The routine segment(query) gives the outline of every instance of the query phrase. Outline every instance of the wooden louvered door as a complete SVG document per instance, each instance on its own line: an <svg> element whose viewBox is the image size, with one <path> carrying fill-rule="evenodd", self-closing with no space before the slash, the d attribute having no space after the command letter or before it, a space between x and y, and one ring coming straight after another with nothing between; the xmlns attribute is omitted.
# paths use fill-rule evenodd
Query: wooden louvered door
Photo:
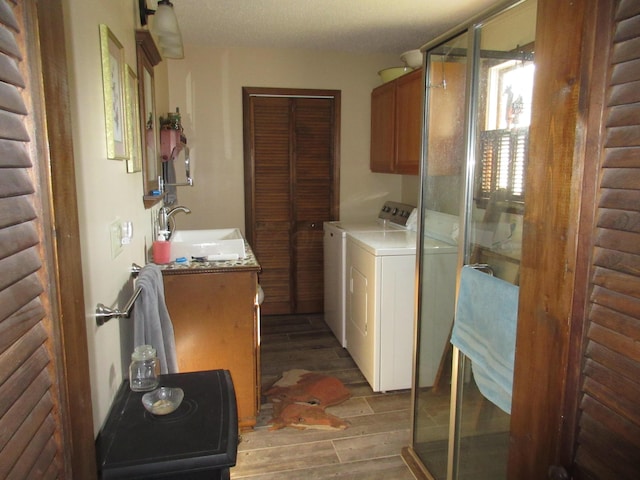
<svg viewBox="0 0 640 480"><path fill-rule="evenodd" d="M640 3L636 0L578 0L571 2L538 0L535 54L535 74L527 174L527 198L520 280L520 291L510 435L508 479L595 480L640 479L640 277Z"/></svg>
<svg viewBox="0 0 640 480"><path fill-rule="evenodd" d="M334 120L335 98L297 98L295 102L294 117L295 145L294 152L292 189L293 193L294 224L293 237L294 264L292 277L295 283L294 303L295 313L322 312L324 307L323 294L324 283L323 268L323 222L335 219L333 202L334 180L334 153L335 139Z"/></svg>
<svg viewBox="0 0 640 480"><path fill-rule="evenodd" d="M75 203L75 185L68 121L67 87L61 1L57 0L0 1L0 479L96 478L95 458L87 361L86 342ZM66 209L64 218L58 219L54 212L61 207ZM65 252L73 252L74 257L65 257ZM63 234L55 239L56 230Z"/></svg>
<svg viewBox="0 0 640 480"><path fill-rule="evenodd" d="M640 168L640 1L616 1L613 25L607 29L613 35L609 57L608 83L604 96L603 135L594 229L588 304L586 309L584 351L581 386L578 401L579 415L577 419L576 450L572 472L575 479L603 479L630 480L640 478Z"/></svg>
<svg viewBox="0 0 640 480"><path fill-rule="evenodd" d="M261 265L260 282L266 294L262 312L288 313L292 302L290 277L292 260L291 223L291 200L289 163L290 153L289 99L276 97L256 97L252 103L253 133L252 137L254 154L253 173L255 179L249 188L253 190L253 198L251 203L247 202L245 208L251 207L252 222L246 218L246 230L248 240ZM248 176L245 166L245 182ZM245 197L248 188L245 183Z"/></svg>
<svg viewBox="0 0 640 480"><path fill-rule="evenodd" d="M245 210L247 238L262 267L260 282L265 294L262 310L264 314L313 313L323 311L323 222L336 219L338 208L338 156L340 92L329 91L264 89L244 88L243 92L245 131Z"/></svg>

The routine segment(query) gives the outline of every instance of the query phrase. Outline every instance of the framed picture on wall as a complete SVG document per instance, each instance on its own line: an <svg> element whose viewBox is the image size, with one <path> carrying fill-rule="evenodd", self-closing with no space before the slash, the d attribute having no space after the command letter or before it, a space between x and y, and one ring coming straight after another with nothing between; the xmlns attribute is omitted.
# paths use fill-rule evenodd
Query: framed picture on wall
<svg viewBox="0 0 640 480"><path fill-rule="evenodd" d="M142 163L140 124L140 114L138 94L138 81L136 73L131 67L127 65L126 86L127 125L129 152L129 156L127 160L127 173L133 173L140 172Z"/></svg>
<svg viewBox="0 0 640 480"><path fill-rule="evenodd" d="M100 25L100 36L105 115L107 146L107 157L111 159L128 159L129 155L127 132L127 119L125 99L126 93L125 89L126 75L124 57L124 50L122 45L106 25Z"/></svg>

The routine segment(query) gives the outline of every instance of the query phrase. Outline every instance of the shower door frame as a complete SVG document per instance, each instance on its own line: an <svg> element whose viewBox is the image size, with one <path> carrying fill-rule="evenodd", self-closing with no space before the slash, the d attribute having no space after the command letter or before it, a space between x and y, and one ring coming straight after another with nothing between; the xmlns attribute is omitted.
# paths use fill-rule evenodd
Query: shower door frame
<svg viewBox="0 0 640 480"><path fill-rule="evenodd" d="M424 182L428 163L427 147L428 143L429 91L430 68L428 52L461 35L467 33L467 51L472 53L466 57L465 124L465 145L461 202L462 208L460 225L457 276L462 266L470 262L471 257L470 240L471 209L473 198L474 179L476 164L476 153L475 144L477 132L476 116L478 112L477 98L479 86L479 76L476 71L480 54L479 32L486 23L502 13L528 0L506 0L482 12L467 22L451 30L423 46L423 66L426 73L423 77L425 96L425 105L423 111L423 141L421 153L421 179L418 211L420 212L418 228L419 236L419 248L416 256L417 270L422 273L424 229L422 223L422 216L426 195ZM459 407L462 400L465 366L465 357L453 346L451 396L449 429L447 465L447 480L458 479L458 458L460 443L460 436L457 427L462 413ZM433 478L414 449L416 411L417 383L415 372L418 360L421 302L422 278L419 274L416 298L415 312L416 324L414 352L414 380L412 389L411 420L411 444L403 453L404 457L413 467L427 478Z"/></svg>

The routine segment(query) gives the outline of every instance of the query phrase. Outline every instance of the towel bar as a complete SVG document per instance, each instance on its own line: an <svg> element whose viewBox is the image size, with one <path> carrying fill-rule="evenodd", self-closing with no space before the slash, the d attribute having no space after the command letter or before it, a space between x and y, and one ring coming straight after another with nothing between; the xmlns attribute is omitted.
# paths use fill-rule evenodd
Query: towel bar
<svg viewBox="0 0 640 480"><path fill-rule="evenodd" d="M468 264L467 266L474 269L485 272L486 273L492 276L494 276L494 271L492 267L488 264L474 263L476 264Z"/></svg>
<svg viewBox="0 0 640 480"><path fill-rule="evenodd" d="M121 317L129 318L135 302L141 292L141 288L139 287L135 289L133 294L124 307L123 310L115 309L108 307L101 303L98 303L96 310L96 322L99 327L113 318L123 318ZM137 277L142 267L134 263L132 264L131 273L133 277Z"/></svg>

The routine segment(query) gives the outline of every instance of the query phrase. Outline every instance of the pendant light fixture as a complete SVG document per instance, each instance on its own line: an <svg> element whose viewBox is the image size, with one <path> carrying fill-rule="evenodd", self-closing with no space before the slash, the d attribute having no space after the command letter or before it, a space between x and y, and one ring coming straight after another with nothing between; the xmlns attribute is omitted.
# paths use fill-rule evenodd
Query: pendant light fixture
<svg viewBox="0 0 640 480"><path fill-rule="evenodd" d="M170 0L159 0L157 4L157 9L153 10L147 9L146 0L139 0L139 5L141 25L146 25L148 15L154 15L154 19L152 31L157 36L159 48L164 58L180 59L184 57L184 52L181 33L173 6Z"/></svg>

